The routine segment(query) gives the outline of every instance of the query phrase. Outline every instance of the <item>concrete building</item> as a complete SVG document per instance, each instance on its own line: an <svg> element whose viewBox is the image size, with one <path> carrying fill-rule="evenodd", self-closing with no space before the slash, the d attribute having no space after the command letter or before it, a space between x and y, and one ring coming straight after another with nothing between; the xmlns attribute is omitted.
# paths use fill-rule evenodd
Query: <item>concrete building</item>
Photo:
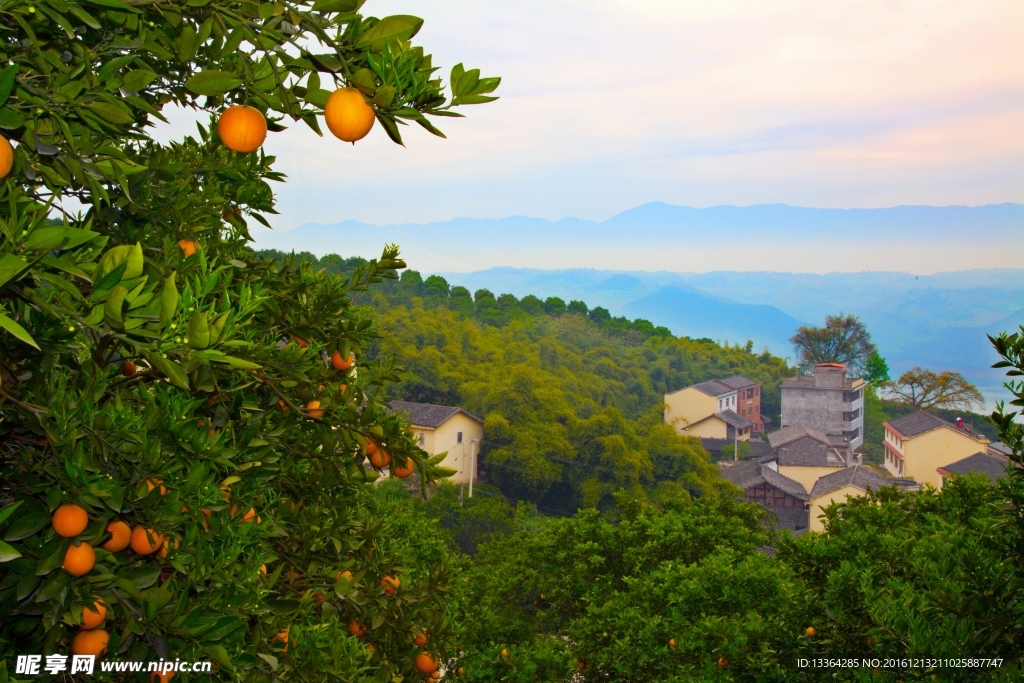
<svg viewBox="0 0 1024 683"><path fill-rule="evenodd" d="M974 432L964 425L955 425L922 410L917 411L883 424L885 431L884 447L886 455L884 465L893 476L910 477L921 484L929 484L940 489L943 484L943 474L938 470L979 453L986 453L989 442L984 436Z"/></svg>
<svg viewBox="0 0 1024 683"><path fill-rule="evenodd" d="M846 366L837 362L815 365L813 375L795 377L784 380L781 385L781 428L801 423L831 436L845 437L848 449L851 453L864 443L864 380L846 377Z"/></svg>
<svg viewBox="0 0 1024 683"><path fill-rule="evenodd" d="M738 375L721 380L713 380L694 385L665 395L665 422L674 426L680 434L716 439L749 440L751 432L763 430L763 420L760 414L761 385Z"/></svg>
<svg viewBox="0 0 1024 683"><path fill-rule="evenodd" d="M390 406L392 411L407 414L407 419L419 446L431 456L446 452L447 456L441 465L458 471L449 479L453 484L469 483L471 471L476 481L477 467L483 434L483 420L460 408L456 407L398 401L391 401Z"/></svg>

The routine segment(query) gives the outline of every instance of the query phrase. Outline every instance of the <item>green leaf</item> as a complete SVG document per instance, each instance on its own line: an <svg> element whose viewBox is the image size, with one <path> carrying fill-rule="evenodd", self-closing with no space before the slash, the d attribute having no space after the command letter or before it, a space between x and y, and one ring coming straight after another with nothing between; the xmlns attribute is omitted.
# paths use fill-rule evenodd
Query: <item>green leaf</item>
<svg viewBox="0 0 1024 683"><path fill-rule="evenodd" d="M21 553L3 541L0 541L0 563L7 562L21 557Z"/></svg>
<svg viewBox="0 0 1024 683"><path fill-rule="evenodd" d="M122 313L122 307L128 291L125 287L119 284L112 289L104 305L104 320L109 327L116 329L124 329L124 324Z"/></svg>
<svg viewBox="0 0 1024 683"><path fill-rule="evenodd" d="M22 272L28 265L24 259L9 253L5 253L0 258L0 288L2 286Z"/></svg>
<svg viewBox="0 0 1024 683"><path fill-rule="evenodd" d="M173 272L165 279L164 286L161 296L160 323L162 327L168 325L174 318L176 314L179 297L175 282L176 272Z"/></svg>
<svg viewBox="0 0 1024 683"><path fill-rule="evenodd" d="M143 355L150 363L155 368L164 374L172 384L184 390L188 390L189 386L188 377L182 367L175 362L162 356L159 352L144 352Z"/></svg>
<svg viewBox="0 0 1024 683"><path fill-rule="evenodd" d="M118 125L129 124L134 122L134 117L129 113L116 105L106 102L95 102L88 105L88 108L94 112L107 122Z"/></svg>
<svg viewBox="0 0 1024 683"><path fill-rule="evenodd" d="M50 523L50 514L40 506L40 508L29 512L19 517L12 522L5 535L3 540L9 542L18 541L31 536L35 534Z"/></svg>
<svg viewBox="0 0 1024 683"><path fill-rule="evenodd" d="M212 659L227 670L233 670L233 664L225 648L220 645L212 645L205 648L205 651L209 656Z"/></svg>
<svg viewBox="0 0 1024 683"><path fill-rule="evenodd" d="M9 129L16 129L22 127L25 121L21 115L12 109L7 107L0 108L0 128Z"/></svg>
<svg viewBox="0 0 1024 683"><path fill-rule="evenodd" d="M0 72L0 106L5 103L13 89L17 72L17 64L11 64Z"/></svg>
<svg viewBox="0 0 1024 683"><path fill-rule="evenodd" d="M0 313L0 327L5 329L15 337L23 342L32 346L38 350L39 346L27 331L16 322L2 313Z"/></svg>
<svg viewBox="0 0 1024 683"><path fill-rule="evenodd" d="M389 40L405 41L416 35L422 26L423 20L417 17L408 15L397 15L386 17L367 30L363 32L356 38L356 49L366 48L373 52L381 52Z"/></svg>
<svg viewBox="0 0 1024 683"><path fill-rule="evenodd" d="M214 361L227 363L231 367L236 369L251 370L255 370L262 369L262 366L256 363L232 356L225 355L223 358L215 359Z"/></svg>
<svg viewBox="0 0 1024 683"><path fill-rule="evenodd" d="M78 5L73 3L69 3L69 10L79 19L90 28L99 29L102 27L95 18Z"/></svg>
<svg viewBox="0 0 1024 683"><path fill-rule="evenodd" d="M135 279L142 275L144 264L144 259L141 245L138 241L135 245L123 245L111 248L101 258L97 267L97 280L101 280L105 275L113 272L124 263L125 269L118 281L126 281Z"/></svg>
<svg viewBox="0 0 1024 683"><path fill-rule="evenodd" d="M88 3L99 6L127 11L135 11L134 9L119 0L86 0Z"/></svg>
<svg viewBox="0 0 1024 683"><path fill-rule="evenodd" d="M355 12L362 4L362 0L316 0L312 8L313 11L324 12Z"/></svg>
<svg viewBox="0 0 1024 683"><path fill-rule="evenodd" d="M6 506L0 510L0 523L3 523L22 503L22 501L17 501Z"/></svg>
<svg viewBox="0 0 1024 683"><path fill-rule="evenodd" d="M71 249L81 245L99 236L99 233L87 230L62 226L54 226L50 227L41 227L34 230L28 237L25 243L27 249L39 251L50 251L64 244L63 248Z"/></svg>
<svg viewBox="0 0 1024 683"><path fill-rule="evenodd" d="M200 95L211 96L220 95L241 85L243 81L232 74L223 71L207 70L193 76L185 82L185 87L189 90Z"/></svg>

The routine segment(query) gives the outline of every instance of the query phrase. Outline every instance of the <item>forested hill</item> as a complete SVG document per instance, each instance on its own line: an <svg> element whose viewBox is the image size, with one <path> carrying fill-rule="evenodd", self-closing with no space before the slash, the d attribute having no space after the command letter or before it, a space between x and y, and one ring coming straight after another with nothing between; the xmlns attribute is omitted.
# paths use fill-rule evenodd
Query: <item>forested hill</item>
<svg viewBox="0 0 1024 683"><path fill-rule="evenodd" d="M589 309L584 302L547 299L454 288L438 275L423 279L416 271L406 270L398 281L388 281L367 293L359 303L374 307L384 333L372 353L393 357L409 374L391 393L404 400L458 405L486 419L481 466L507 497L535 501L544 511L571 513L581 506L612 507L612 493L623 488L652 499L697 495L722 485L717 471L696 439L680 437L662 421L661 403L666 392L709 379L741 374L763 383L763 412L777 422L780 408L779 382L795 373L782 359L747 348L723 347L708 339L673 338L668 330L643 321L612 317L602 308ZM361 260L299 255L341 275L355 268ZM262 252L269 257L284 258L279 252Z"/></svg>

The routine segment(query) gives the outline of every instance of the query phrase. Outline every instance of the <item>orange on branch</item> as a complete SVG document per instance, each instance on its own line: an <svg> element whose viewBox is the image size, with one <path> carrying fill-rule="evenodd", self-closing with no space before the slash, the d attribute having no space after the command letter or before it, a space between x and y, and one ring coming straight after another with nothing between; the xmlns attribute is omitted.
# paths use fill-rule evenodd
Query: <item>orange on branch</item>
<svg viewBox="0 0 1024 683"><path fill-rule="evenodd" d="M76 655L91 655L98 658L105 654L109 640L109 633L103 629L96 629L92 630L84 630L79 632L72 641L72 653Z"/></svg>
<svg viewBox="0 0 1024 683"><path fill-rule="evenodd" d="M342 372L346 371L355 363L355 354L351 352L346 360L339 351L335 351L331 359L332 367L336 370Z"/></svg>
<svg viewBox="0 0 1024 683"><path fill-rule="evenodd" d="M161 546L158 553L159 557L166 557L172 546L171 537L163 533ZM173 549L176 550L180 548L180 539L176 538L173 541Z"/></svg>
<svg viewBox="0 0 1024 683"><path fill-rule="evenodd" d="M110 538L100 546L109 552L119 552L128 547L131 537L131 528L127 523L121 520L113 520L107 524L106 531L110 534Z"/></svg>
<svg viewBox="0 0 1024 683"><path fill-rule="evenodd" d="M104 601L95 595L94 603L91 607L87 605L83 608L82 617L82 624L81 629L88 630L94 629L103 624L105 620L107 612L107 607Z"/></svg>
<svg viewBox="0 0 1024 683"><path fill-rule="evenodd" d="M348 579L351 582L353 579L353 575L351 571L346 570L344 571L340 571L335 573L334 578L339 579L343 577Z"/></svg>
<svg viewBox="0 0 1024 683"><path fill-rule="evenodd" d="M291 335L293 340L299 347L304 348L308 348L308 341L304 338L295 334Z"/></svg>
<svg viewBox="0 0 1024 683"><path fill-rule="evenodd" d="M73 544L69 546L65 554L62 567L71 574L78 577L83 576L91 571L95 565L96 559L95 552L91 545L86 543L82 543L77 546Z"/></svg>
<svg viewBox="0 0 1024 683"><path fill-rule="evenodd" d="M380 586L384 587L386 595L394 595L401 584L400 580L394 576L384 576L379 583Z"/></svg>
<svg viewBox="0 0 1024 683"><path fill-rule="evenodd" d="M414 644L419 647L424 647L428 643L429 639L426 633L421 631L421 632L416 633L413 639Z"/></svg>
<svg viewBox="0 0 1024 683"><path fill-rule="evenodd" d="M311 400L306 405L306 412L307 416L313 419L321 419L324 414L324 410L320 408L321 402L317 400Z"/></svg>
<svg viewBox="0 0 1024 683"><path fill-rule="evenodd" d="M52 525L56 533L61 536L67 538L73 537L82 533L86 528L88 524L88 516L85 509L75 504L65 504L58 507L54 512L52 516Z"/></svg>
<svg viewBox="0 0 1024 683"><path fill-rule="evenodd" d="M13 148L6 137L0 134L0 179L6 177L10 172L13 166L14 156L14 152Z"/></svg>
<svg viewBox="0 0 1024 683"><path fill-rule="evenodd" d="M369 458L372 465L377 468L381 469L390 465L392 461L390 454L386 450L375 448ZM368 444L373 442L368 442Z"/></svg>
<svg viewBox="0 0 1024 683"><path fill-rule="evenodd" d="M263 114L257 109L244 105L234 105L225 110L218 121L217 127L219 136L224 145L235 152L247 153L257 150L263 143L267 134L267 123Z"/></svg>
<svg viewBox="0 0 1024 683"><path fill-rule="evenodd" d="M177 673L173 671L169 671L165 673L158 671L150 672L149 683L168 683Z"/></svg>
<svg viewBox="0 0 1024 683"><path fill-rule="evenodd" d="M410 458L408 458L405 466L396 466L393 470L393 476L404 479L410 476L413 472L415 468L414 461Z"/></svg>
<svg viewBox="0 0 1024 683"><path fill-rule="evenodd" d="M813 638L815 637L817 633L815 627L811 626L813 627L808 627L805 632L806 636L809 638Z"/></svg>
<svg viewBox="0 0 1024 683"><path fill-rule="evenodd" d="M163 480L161 479L151 478L146 480L147 491L152 492L158 485L159 487L160 495L163 496L167 494L168 490L163 484Z"/></svg>
<svg viewBox="0 0 1024 683"><path fill-rule="evenodd" d="M141 555L150 555L158 551L163 543L163 539L159 532L142 526L137 526L132 530L130 544L133 551Z"/></svg>
<svg viewBox="0 0 1024 683"><path fill-rule="evenodd" d="M356 619L352 619L348 626L348 631L352 636L357 637L362 637L365 633L365 627Z"/></svg>
<svg viewBox="0 0 1024 683"><path fill-rule="evenodd" d="M429 675L438 670L439 660L426 651L419 653L415 659L415 665L418 672L425 675Z"/></svg>
<svg viewBox="0 0 1024 683"><path fill-rule="evenodd" d="M121 374L126 377L133 376L137 370L135 363L129 360L125 360L121 365L120 370Z"/></svg>
<svg viewBox="0 0 1024 683"><path fill-rule="evenodd" d="M374 110L366 101L365 96L356 88L341 88L332 93L325 104L324 113L325 122L332 133L341 140L354 143L367 135L373 127L376 118Z"/></svg>
<svg viewBox="0 0 1024 683"><path fill-rule="evenodd" d="M187 239L180 239L177 243L181 249L185 258L188 258L194 255L197 251L199 247L195 241Z"/></svg>

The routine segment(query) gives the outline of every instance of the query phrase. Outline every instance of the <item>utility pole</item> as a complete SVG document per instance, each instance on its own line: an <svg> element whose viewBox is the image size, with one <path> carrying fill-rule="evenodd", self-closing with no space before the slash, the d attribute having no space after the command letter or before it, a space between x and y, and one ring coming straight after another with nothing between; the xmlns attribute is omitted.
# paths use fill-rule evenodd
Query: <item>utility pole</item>
<svg viewBox="0 0 1024 683"><path fill-rule="evenodd" d="M471 447L469 481L469 498L472 498L473 492L473 483L475 471L475 459L476 451L475 444L479 443L479 439L472 439L470 442Z"/></svg>

